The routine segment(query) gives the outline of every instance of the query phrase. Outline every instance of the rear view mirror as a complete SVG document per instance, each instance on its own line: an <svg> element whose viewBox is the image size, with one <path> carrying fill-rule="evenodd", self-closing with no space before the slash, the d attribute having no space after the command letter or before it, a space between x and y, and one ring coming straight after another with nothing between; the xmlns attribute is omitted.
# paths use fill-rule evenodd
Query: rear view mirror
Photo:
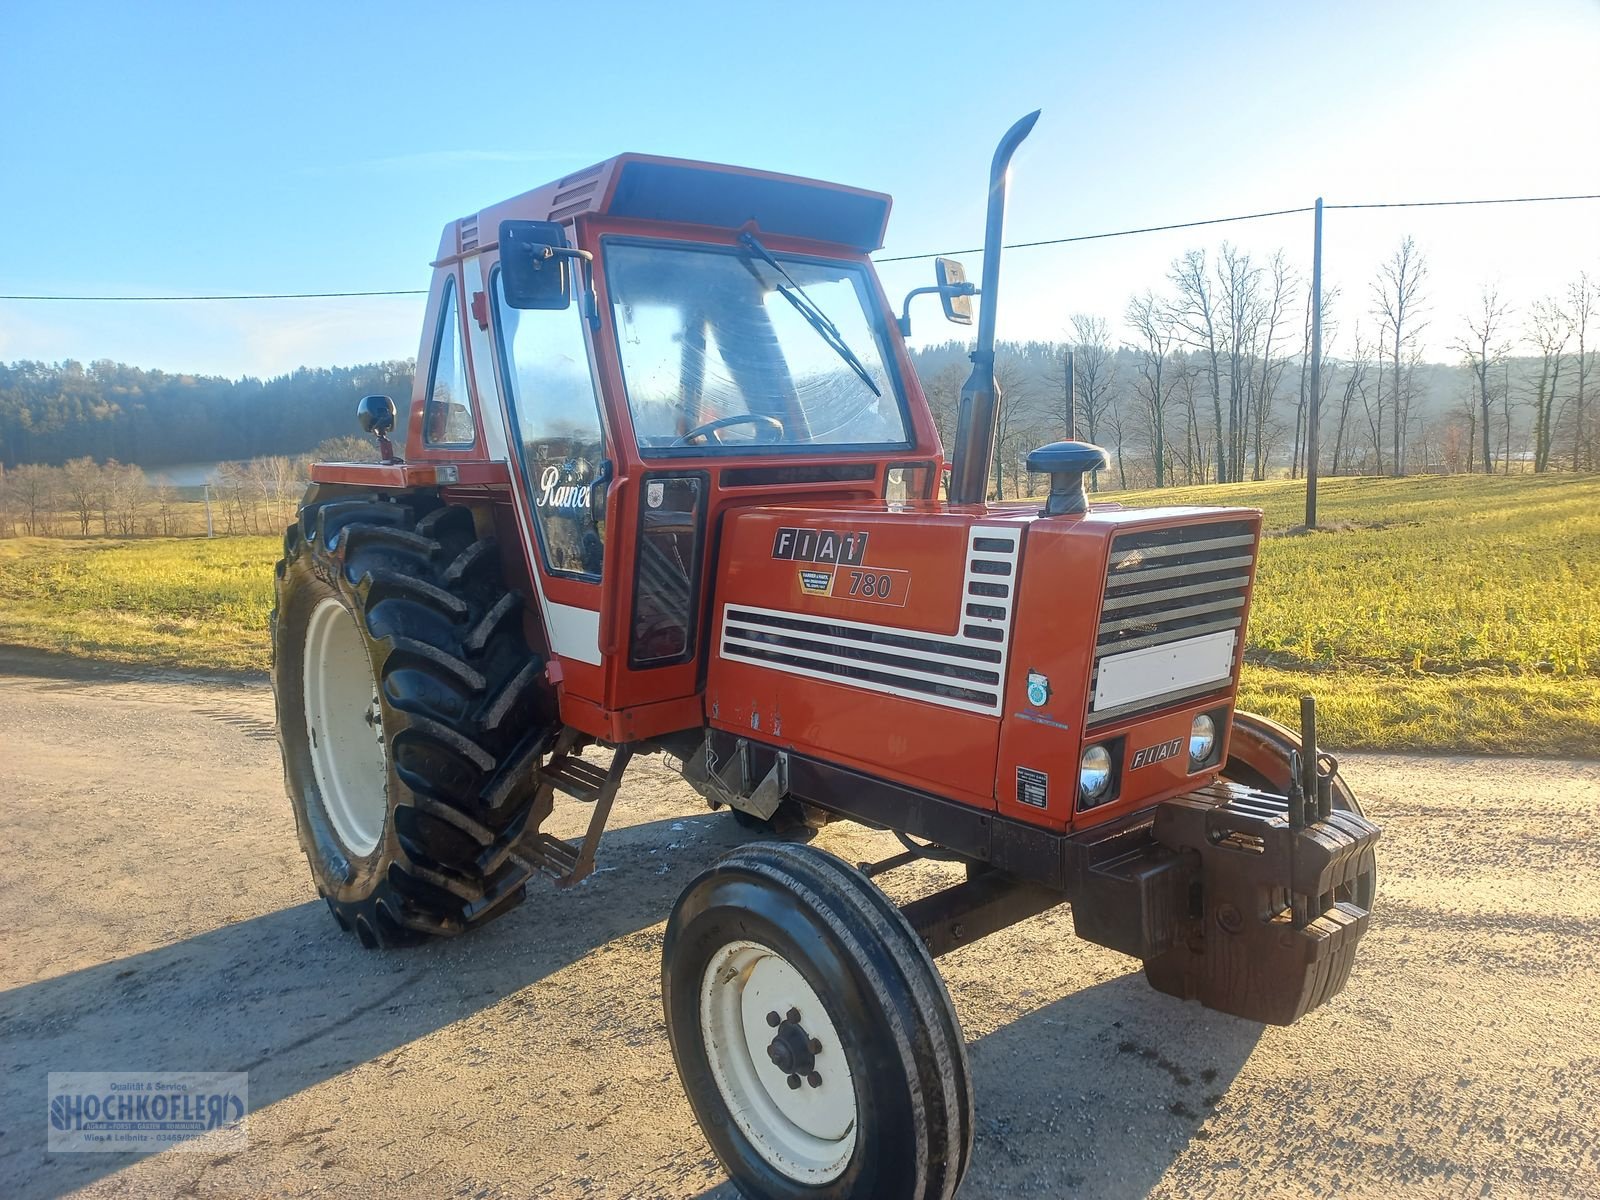
<svg viewBox="0 0 1600 1200"><path fill-rule="evenodd" d="M945 315L948 321L964 325L971 325L973 321L972 300L976 288L967 281L966 271L959 261L949 258L939 257L935 263L937 284Z"/></svg>
<svg viewBox="0 0 1600 1200"><path fill-rule="evenodd" d="M499 233L501 280L506 303L512 308L531 310L563 310L571 304L571 288L569 262L572 252L567 247L564 227L558 222L518 220L501 222Z"/></svg>
<svg viewBox="0 0 1600 1200"><path fill-rule="evenodd" d="M907 294L897 323L903 338L911 335L910 304L914 297L934 292L939 293L946 318L952 322L965 325L973 324L972 298L977 292L976 286L967 281L963 265L954 259L940 257L936 259L936 286L914 288Z"/></svg>

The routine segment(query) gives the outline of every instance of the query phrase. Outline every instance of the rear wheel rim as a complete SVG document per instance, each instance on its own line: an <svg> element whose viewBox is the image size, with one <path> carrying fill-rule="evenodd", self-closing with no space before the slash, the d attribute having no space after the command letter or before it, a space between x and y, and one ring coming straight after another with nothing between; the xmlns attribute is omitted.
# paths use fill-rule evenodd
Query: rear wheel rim
<svg viewBox="0 0 1600 1200"><path fill-rule="evenodd" d="M767 1164L793 1182L815 1186L832 1182L845 1172L855 1151L859 1124L854 1080L836 1028L814 989L790 962L769 948L750 941L736 941L720 947L706 967L700 989L700 1022L708 1066L736 1127Z"/></svg>
<svg viewBox="0 0 1600 1200"><path fill-rule="evenodd" d="M303 672L306 727L312 765L321 800L338 839L354 857L371 855L382 838L387 817L387 766L381 707L367 647L355 617L338 598L328 597L313 610L307 627Z"/></svg>

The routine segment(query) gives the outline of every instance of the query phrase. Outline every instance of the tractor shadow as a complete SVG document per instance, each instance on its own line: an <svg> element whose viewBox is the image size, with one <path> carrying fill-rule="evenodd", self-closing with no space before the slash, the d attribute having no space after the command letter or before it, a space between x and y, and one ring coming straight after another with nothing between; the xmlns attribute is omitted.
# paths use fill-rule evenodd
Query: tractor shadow
<svg viewBox="0 0 1600 1200"><path fill-rule="evenodd" d="M8 1052L0 1080L0 1173L7 1195L56 1198L138 1162L136 1154L45 1155L42 1112L48 1071L248 1071L251 1109L263 1109L469 1018L614 942L633 938L661 922L691 875L750 837L729 818L704 816L650 821L609 831L603 872L570 892L535 884L526 905L468 938L389 953L371 953L337 932L321 901L305 902L149 951L0 993L0 1041ZM1196 1138L1260 1037L1261 1028L1153 993L1136 971L1052 1000L968 1042L978 1102L974 1161L961 1196L1022 1195L1145 1196ZM738 1200L731 1184L703 1192L703 1200ZM998 976L983 989L1004 988Z"/></svg>
<svg viewBox="0 0 1600 1200"><path fill-rule="evenodd" d="M961 1200L1019 1196L1066 1196L1132 1200L1150 1195L1192 1142L1210 1138L1207 1120L1222 1101L1262 1035L1263 1025L1218 1014L1152 991L1138 970L1056 999L967 1043L977 1101L973 1162L960 1192ZM740 1192L729 1182L701 1193L697 1200L740 1200Z"/></svg>
<svg viewBox="0 0 1600 1200"><path fill-rule="evenodd" d="M143 1156L116 1153L47 1155L43 1148L47 1072L212 1070L249 1073L249 1106L255 1112L462 1020L559 971L607 944L637 934L663 920L689 878L723 852L749 839L731 820L701 816L618 827L607 833L605 870L568 892L535 881L526 904L469 937L387 953L362 950L354 938L339 934L321 900L302 903L155 949L0 993L0 1043L7 1049L0 1079L0 1174L6 1195L57 1197L124 1168ZM668 858L660 850L675 841L682 850Z"/></svg>
<svg viewBox="0 0 1600 1200"><path fill-rule="evenodd" d="M961 1196L1034 1195L1131 1198L1148 1196L1194 1140L1208 1140L1207 1120L1221 1103L1261 1037L1265 1027L1154 992L1137 970L1064 996L968 1044L978 1102L974 1156Z"/></svg>

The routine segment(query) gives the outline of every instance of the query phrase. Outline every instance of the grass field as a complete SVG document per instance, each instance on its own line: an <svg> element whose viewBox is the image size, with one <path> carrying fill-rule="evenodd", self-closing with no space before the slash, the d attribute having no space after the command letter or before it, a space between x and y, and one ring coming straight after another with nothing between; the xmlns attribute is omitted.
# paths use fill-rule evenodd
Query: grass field
<svg viewBox="0 0 1600 1200"><path fill-rule="evenodd" d="M1509 478L1336 479L1322 483L1320 513L1328 532L1292 533L1302 518L1302 486L1284 481L1116 495L1123 504L1240 504L1264 509L1269 534L1262 551L1240 704L1293 723L1303 691L1319 695L1329 743L1345 747L1600 755L1600 479L1564 476ZM265 670L275 538L0 541L0 643L137 664L232 670Z"/></svg>
<svg viewBox="0 0 1600 1200"><path fill-rule="evenodd" d="M0 541L0 642L90 659L157 666L235 671L266 670L269 659L267 620L272 604L273 563L281 552L282 539L262 536L208 539L97 539L69 540L26 538Z"/></svg>

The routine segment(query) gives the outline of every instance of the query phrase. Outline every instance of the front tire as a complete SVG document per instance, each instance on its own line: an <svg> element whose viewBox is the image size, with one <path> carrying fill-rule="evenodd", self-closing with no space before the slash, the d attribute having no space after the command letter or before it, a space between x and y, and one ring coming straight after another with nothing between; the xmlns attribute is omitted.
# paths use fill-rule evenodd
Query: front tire
<svg viewBox="0 0 1600 1200"><path fill-rule="evenodd" d="M553 728L541 657L530 650L522 632L520 600L503 584L493 537L480 537L471 511L427 495L330 494L313 486L297 522L286 531L273 617L273 679L286 786L315 885L337 921L369 947L402 945L463 932L501 915L522 899L531 866L514 852L517 841L546 815L537 811L537 766Z"/></svg>
<svg viewBox="0 0 1600 1200"><path fill-rule="evenodd" d="M881 1200L946 1200L955 1194L970 1160L974 1125L970 1076L960 1024L927 950L900 912L868 878L830 854L806 845L760 842L732 851L687 886L669 918L663 946L663 993L668 1032L679 1073L702 1130L731 1178L746 1195L764 1200L816 1200L868 1196Z"/></svg>

